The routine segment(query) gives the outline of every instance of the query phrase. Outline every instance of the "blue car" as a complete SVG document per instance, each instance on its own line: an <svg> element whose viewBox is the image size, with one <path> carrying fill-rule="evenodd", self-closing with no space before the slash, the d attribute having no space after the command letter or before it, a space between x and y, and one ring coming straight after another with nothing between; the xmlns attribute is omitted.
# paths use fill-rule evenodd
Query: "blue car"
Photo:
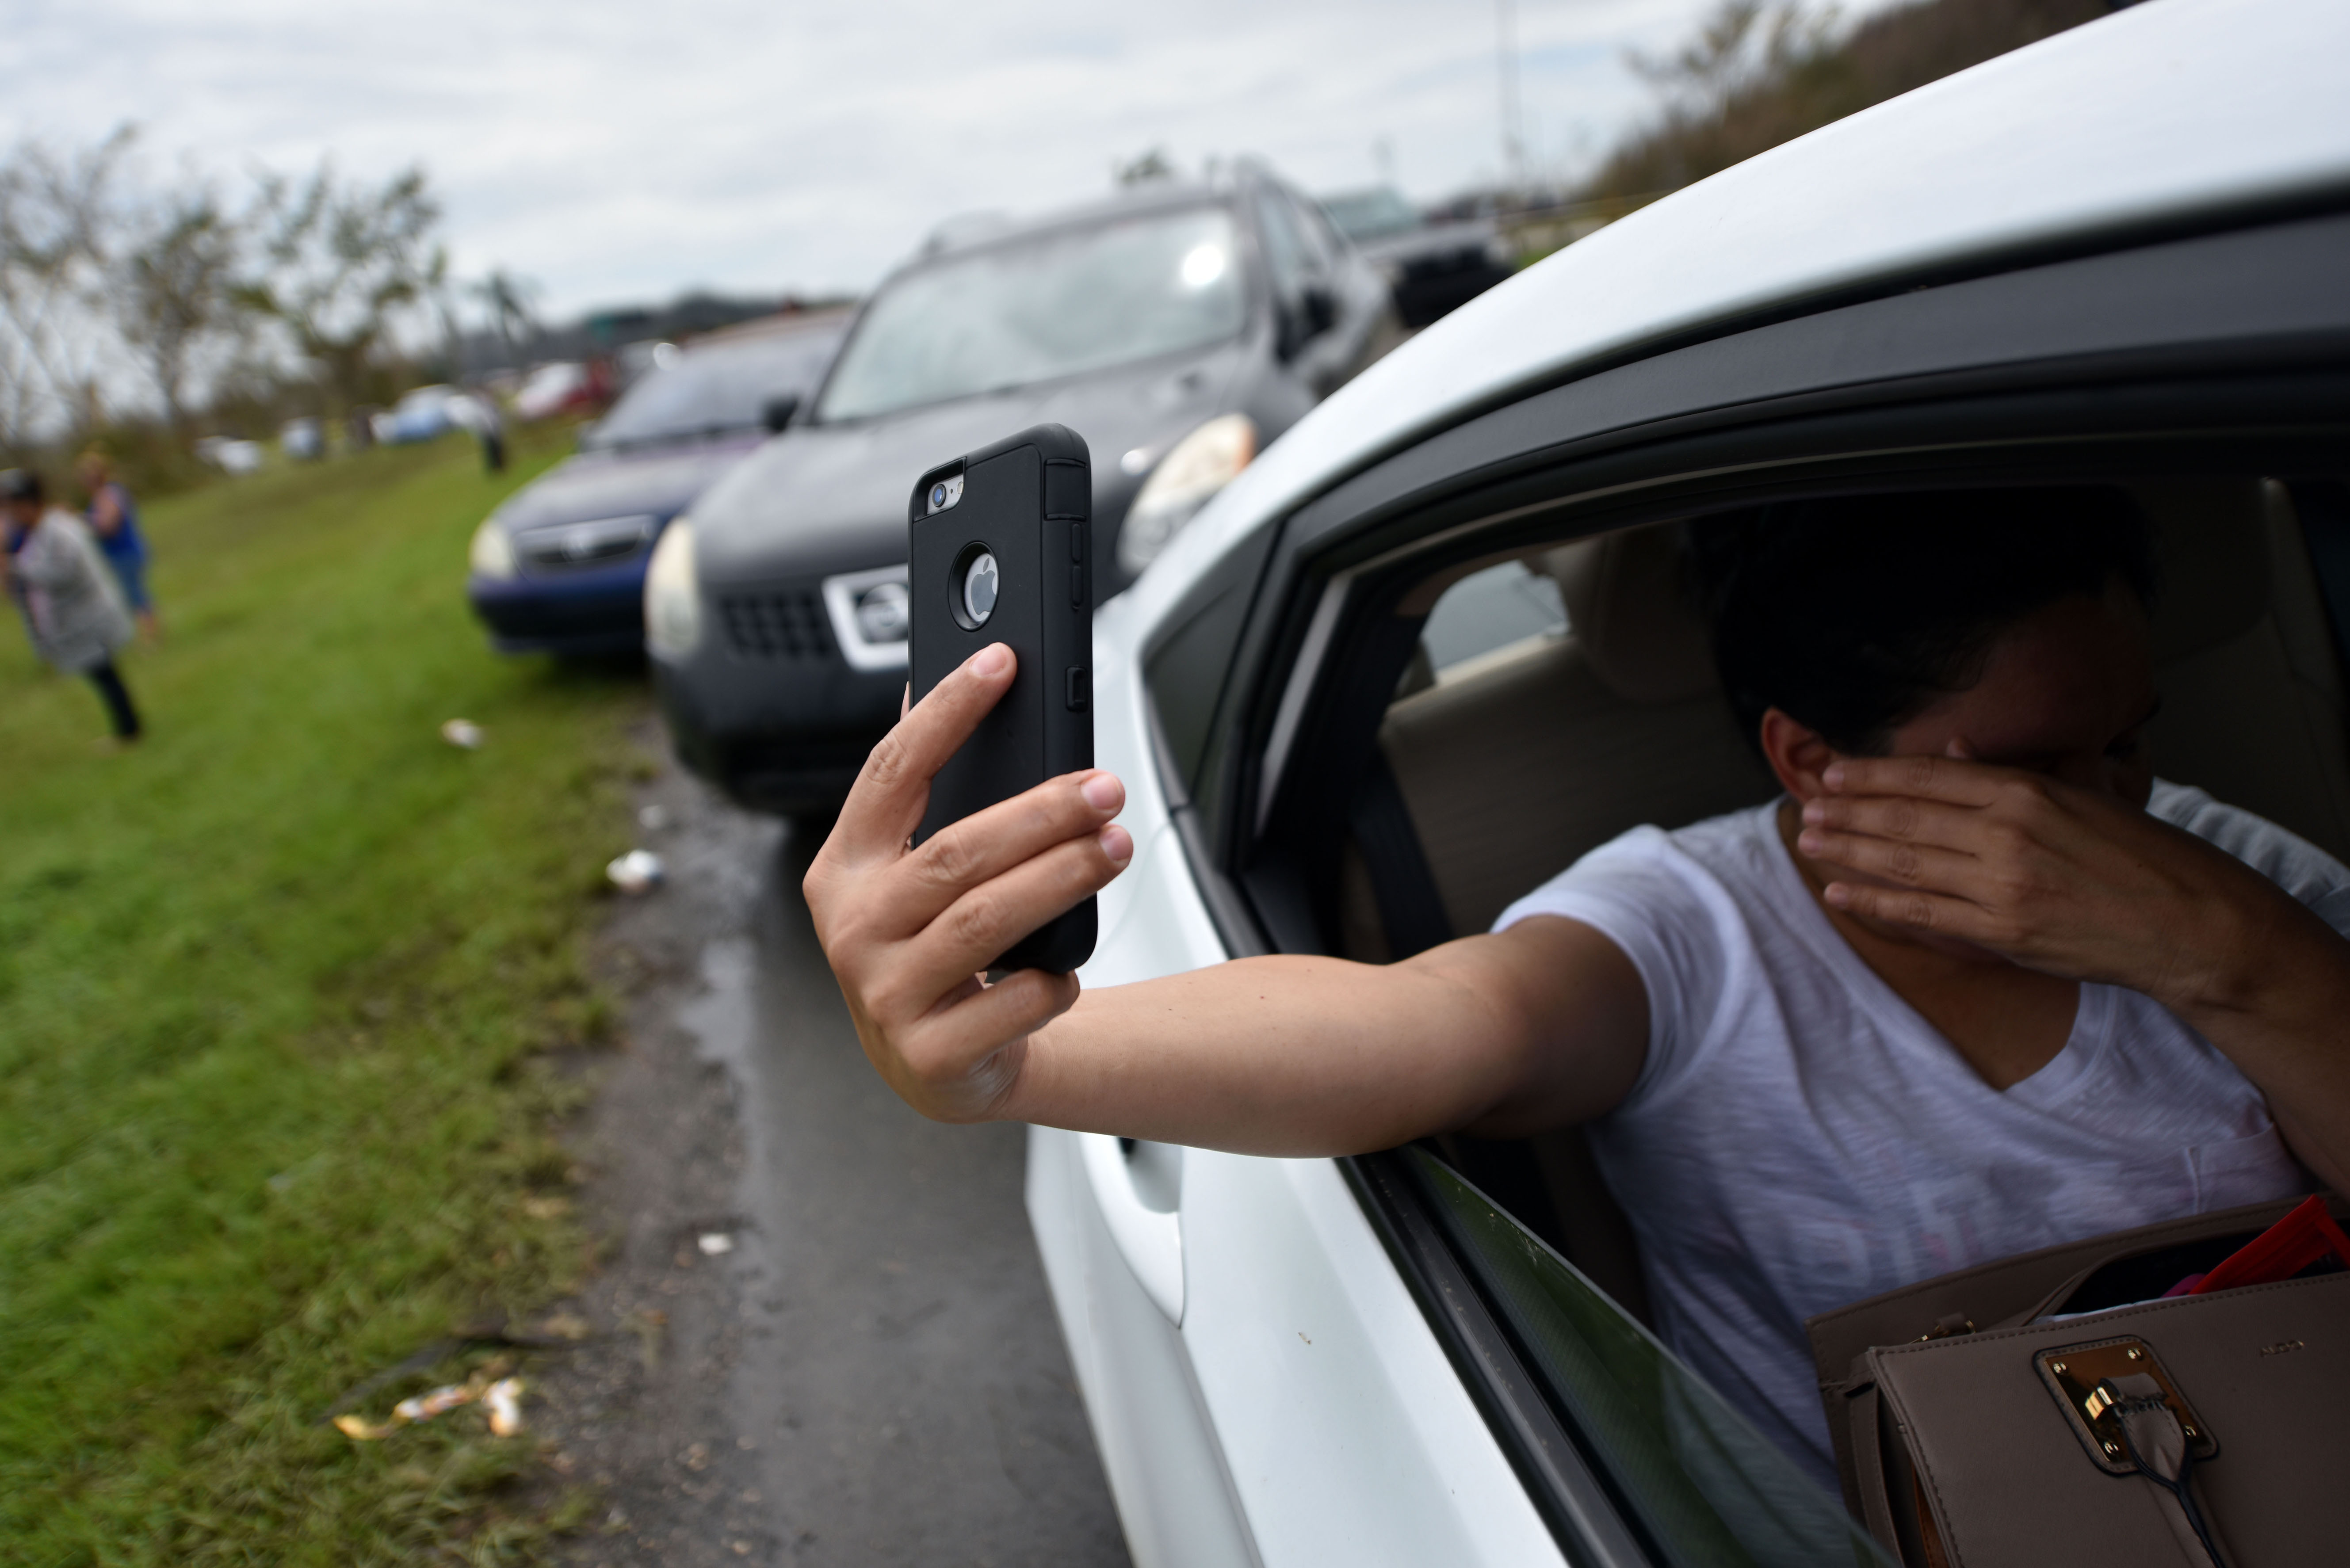
<svg viewBox="0 0 2350 1568"><path fill-rule="evenodd" d="M582 656L629 652L642 646L642 583L651 546L670 520L786 421L822 379L846 332L851 314L841 310L772 319L712 335L682 350L663 346L652 371L636 383L605 419L583 432L580 452L511 496L477 530L471 547L468 597L498 650Z"/></svg>

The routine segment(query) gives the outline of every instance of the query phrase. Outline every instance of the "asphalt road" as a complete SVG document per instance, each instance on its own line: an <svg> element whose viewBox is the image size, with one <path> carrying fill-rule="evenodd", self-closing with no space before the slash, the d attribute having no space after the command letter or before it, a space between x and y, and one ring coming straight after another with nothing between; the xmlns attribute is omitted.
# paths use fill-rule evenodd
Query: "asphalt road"
<svg viewBox="0 0 2350 1568"><path fill-rule="evenodd" d="M670 862L669 886L617 911L602 961L633 994L623 1059L605 1075L585 1144L588 1206L614 1239L608 1262L578 1305L600 1334L546 1380L546 1422L566 1473L596 1485L609 1511L564 1554L577 1563L1092 1565L1128 1561L1022 1206L1024 1133L1015 1127L950 1127L924 1121L898 1101L865 1062L796 889L811 846L778 825L743 815L671 772L647 787L656 823L644 840Z"/></svg>

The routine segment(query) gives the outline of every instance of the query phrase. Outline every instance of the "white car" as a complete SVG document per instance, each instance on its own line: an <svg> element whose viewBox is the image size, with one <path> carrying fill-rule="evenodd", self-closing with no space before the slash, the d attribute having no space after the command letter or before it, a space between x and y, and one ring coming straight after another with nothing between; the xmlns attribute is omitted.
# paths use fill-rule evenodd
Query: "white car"
<svg viewBox="0 0 2350 1568"><path fill-rule="evenodd" d="M1384 961L1486 926L1505 904L1631 825L1693 822L1773 793L1729 720L1673 549L1676 521L1810 493L2073 481L2125 486L2157 521L2167 575L2156 633L2167 704L2154 733L2161 767L2350 858L2350 8L2337 0L2161 0L2116 14L1850 118L1650 206L1472 301L1342 389L1267 450L1096 621L1097 757L1126 781L1135 861L1103 894L1088 985L1104 987L1274 950ZM1029 1142L1028 1207L1110 1484L1138 1564L1881 1563L1860 1527L1647 1332L1635 1242L1575 1131L1507 1144L1453 1138L1348 1160L1258 1158L1038 1128Z"/></svg>

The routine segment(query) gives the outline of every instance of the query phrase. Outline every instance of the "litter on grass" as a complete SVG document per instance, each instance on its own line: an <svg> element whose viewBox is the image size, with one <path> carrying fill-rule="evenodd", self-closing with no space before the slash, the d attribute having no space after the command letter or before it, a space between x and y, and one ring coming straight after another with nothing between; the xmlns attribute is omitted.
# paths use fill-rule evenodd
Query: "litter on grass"
<svg viewBox="0 0 2350 1568"><path fill-rule="evenodd" d="M642 894L660 885L664 878L665 869L660 857L639 847L608 863L607 874L609 880L626 893L632 895Z"/></svg>
<svg viewBox="0 0 2350 1568"><path fill-rule="evenodd" d="M452 718L441 726L440 733L446 742L458 748L470 750L481 748L486 733L480 725L462 718Z"/></svg>
<svg viewBox="0 0 2350 1568"><path fill-rule="evenodd" d="M375 1424L356 1414L336 1415L332 1423L348 1437L358 1441L379 1441L404 1425L429 1421L449 1411L478 1401L485 1405L492 1432L499 1436L512 1436L523 1430L519 1402L525 1385L521 1378L510 1376L493 1378L485 1371L465 1383L445 1386L398 1402L388 1420Z"/></svg>
<svg viewBox="0 0 2350 1568"><path fill-rule="evenodd" d="M717 1256L731 1252L733 1247L733 1242L730 1235L723 1232L702 1233L698 1240L698 1246L702 1253L709 1256Z"/></svg>
<svg viewBox="0 0 2350 1568"><path fill-rule="evenodd" d="M492 1385L484 1397L492 1433L499 1437L513 1437L524 1430L520 1410L520 1397L524 1385L519 1377L508 1376Z"/></svg>

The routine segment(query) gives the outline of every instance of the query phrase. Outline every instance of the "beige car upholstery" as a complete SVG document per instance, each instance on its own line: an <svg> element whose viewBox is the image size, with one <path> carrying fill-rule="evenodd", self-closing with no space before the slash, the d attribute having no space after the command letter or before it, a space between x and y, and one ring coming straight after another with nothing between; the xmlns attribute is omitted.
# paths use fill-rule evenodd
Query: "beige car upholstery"
<svg viewBox="0 0 2350 1568"><path fill-rule="evenodd" d="M2154 626L2159 687L2165 707L2151 733L2154 760L2161 776L2194 785L2286 827L2341 859L2350 860L2350 742L2343 674L2298 520L2284 487L2272 482L2195 480L2133 486L2134 496L2157 522L2164 579Z"/></svg>
<svg viewBox="0 0 2350 1568"><path fill-rule="evenodd" d="M1470 671L1396 702L1380 736L1456 934L1487 929L1507 904L1627 828L1644 823L1679 825L1770 797L1775 786L1738 732L1717 687L1701 623L1679 588L1678 553L1670 529L1654 525L1565 545L1539 559L1561 587L1572 631L1502 661L1480 660Z"/></svg>
<svg viewBox="0 0 2350 1568"><path fill-rule="evenodd" d="M1777 787L1737 731L1714 676L1701 621L1681 585L1673 528L1659 524L1567 545L1534 559L1559 583L1570 619L1567 636L1481 659L1393 704L1379 735L1455 934L1485 930L1507 904L1626 829L1645 823L1676 826L1770 798ZM2158 771L2287 826L2339 857L2350 858L2350 746L2345 746L2344 680L2299 527L2283 486L2263 482L2187 480L2131 487L2158 526L2164 585L2154 628L2164 709L2152 735ZM1555 1215L1524 1218L1634 1312L1644 1305L1629 1230L1601 1183L1579 1130L1528 1140ZM1349 855L1343 874L1344 940L1350 957L1386 958L1360 857Z"/></svg>

